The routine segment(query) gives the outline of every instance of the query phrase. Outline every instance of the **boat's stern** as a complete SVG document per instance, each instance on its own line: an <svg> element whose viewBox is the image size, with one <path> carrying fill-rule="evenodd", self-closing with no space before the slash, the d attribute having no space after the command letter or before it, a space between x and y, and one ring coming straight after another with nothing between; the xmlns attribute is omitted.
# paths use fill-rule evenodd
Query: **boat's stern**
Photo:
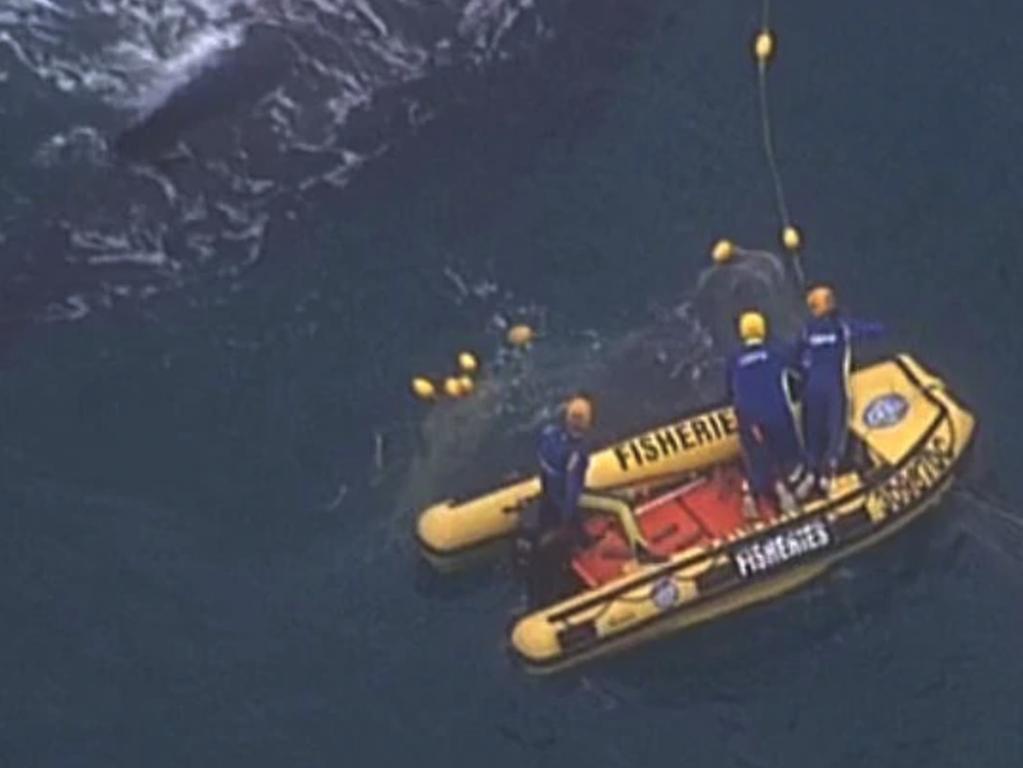
<svg viewBox="0 0 1023 768"><path fill-rule="evenodd" d="M922 464L926 465L924 475L942 479L953 465L957 465L971 443L975 426L974 416L947 391L944 381L927 371L909 355L901 355L856 372L852 381L850 430L864 445L878 468L898 468L897 475L915 475Z"/></svg>

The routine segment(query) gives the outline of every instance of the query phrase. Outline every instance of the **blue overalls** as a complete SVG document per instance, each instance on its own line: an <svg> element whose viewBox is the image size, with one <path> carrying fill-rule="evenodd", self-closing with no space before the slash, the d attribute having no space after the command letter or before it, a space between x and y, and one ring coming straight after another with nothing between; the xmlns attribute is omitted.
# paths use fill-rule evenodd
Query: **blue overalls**
<svg viewBox="0 0 1023 768"><path fill-rule="evenodd" d="M739 426L740 439L746 463L750 487L756 495L770 494L776 481L784 480L797 473L801 466L802 446L796 424L788 378L792 370L792 355L786 350L759 342L747 344L729 360L727 377L728 393L735 408Z"/></svg>
<svg viewBox="0 0 1023 768"><path fill-rule="evenodd" d="M828 315L808 320L799 339L798 352L804 376L802 416L804 433L805 459L808 469L819 477L833 474L845 454L849 414L849 379L851 368L851 344L854 339L882 335L882 324L842 318L833 312Z"/></svg>
<svg viewBox="0 0 1023 768"><path fill-rule="evenodd" d="M564 426L552 424L541 430L537 454L542 488L535 533L539 535L558 528L578 530L582 523L579 508L579 500L583 490L589 459L580 439L571 435Z"/></svg>
<svg viewBox="0 0 1023 768"><path fill-rule="evenodd" d="M537 454L541 481L539 504L531 505L522 513L521 524L522 535L516 542L516 564L524 579L526 600L531 610L549 604L570 594L570 579L566 578L573 545L585 539L579 506L588 464L588 457L579 438L572 436L564 426L552 424L544 428L540 434Z"/></svg>

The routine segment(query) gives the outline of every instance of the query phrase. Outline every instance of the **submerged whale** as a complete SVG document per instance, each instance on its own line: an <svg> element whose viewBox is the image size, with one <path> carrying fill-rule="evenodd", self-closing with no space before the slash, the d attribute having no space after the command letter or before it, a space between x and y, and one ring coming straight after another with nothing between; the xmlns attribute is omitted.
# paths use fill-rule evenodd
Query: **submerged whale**
<svg viewBox="0 0 1023 768"><path fill-rule="evenodd" d="M172 92L164 102L119 134L113 143L117 152L129 158L151 157L167 149L197 126L235 114L241 109L254 103L277 86L284 78L295 59L293 45L280 28L257 23L248 29L242 42L235 48L221 53L189 81Z"/></svg>

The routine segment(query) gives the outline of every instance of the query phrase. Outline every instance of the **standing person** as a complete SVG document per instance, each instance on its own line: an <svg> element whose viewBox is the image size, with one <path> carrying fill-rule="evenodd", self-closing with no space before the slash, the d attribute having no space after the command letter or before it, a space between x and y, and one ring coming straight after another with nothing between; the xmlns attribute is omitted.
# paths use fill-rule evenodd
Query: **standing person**
<svg viewBox="0 0 1023 768"><path fill-rule="evenodd" d="M629 505L623 500L611 496L585 491L585 482L589 461L585 438L593 424L593 403L585 395L575 395L566 402L562 421L545 426L540 434L537 457L541 482L541 492L538 505L524 514L522 522L523 535L519 540L520 558L526 571L533 602L546 602L556 591L557 572L570 560L573 547L587 543L583 511L610 514L617 518L636 558L644 562L650 557L647 544L639 529Z"/></svg>
<svg viewBox="0 0 1023 768"><path fill-rule="evenodd" d="M753 311L741 314L738 329L743 346L729 361L727 376L728 395L734 405L738 421L740 439L749 478L744 486L743 511L748 519L759 517L757 501L774 494L783 512L798 512L798 505L787 483L798 483L803 478L802 447L795 416L793 399L790 390L790 377L794 371L792 354L786 349L767 343L767 322L762 314Z"/></svg>
<svg viewBox="0 0 1023 768"><path fill-rule="evenodd" d="M822 284L807 292L807 305L811 315L805 325L798 342L798 352L804 374L803 417L805 461L820 491L826 494L844 456L846 447L849 415L849 380L851 369L852 341L880 335L885 331L880 323L855 320L839 315L834 290Z"/></svg>

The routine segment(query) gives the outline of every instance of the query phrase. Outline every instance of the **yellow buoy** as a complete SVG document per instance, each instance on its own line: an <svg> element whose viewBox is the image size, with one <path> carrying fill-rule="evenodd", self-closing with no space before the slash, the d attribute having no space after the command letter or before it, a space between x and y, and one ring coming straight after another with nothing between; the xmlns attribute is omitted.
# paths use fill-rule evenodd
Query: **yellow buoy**
<svg viewBox="0 0 1023 768"><path fill-rule="evenodd" d="M532 328L524 324L517 324L508 329L506 337L509 344L519 347L525 346L531 343L534 338L534 333Z"/></svg>
<svg viewBox="0 0 1023 768"><path fill-rule="evenodd" d="M458 356L458 364L460 369L464 372L470 374L476 372L479 366L477 358L471 353L463 350Z"/></svg>
<svg viewBox="0 0 1023 768"><path fill-rule="evenodd" d="M460 379L456 377L447 377L444 382L444 390L446 395L453 398L461 398L465 393Z"/></svg>
<svg viewBox="0 0 1023 768"><path fill-rule="evenodd" d="M469 395L474 389L475 385L473 379L467 375L462 375L458 380L463 395Z"/></svg>
<svg viewBox="0 0 1023 768"><path fill-rule="evenodd" d="M423 400L429 400L436 397L436 389L434 385L430 380L423 377L414 377L411 382L411 390L416 397Z"/></svg>
<svg viewBox="0 0 1023 768"><path fill-rule="evenodd" d="M712 258L715 264L720 264L725 263L733 257L735 252L735 247L733 243L726 239L720 239L714 246L712 250Z"/></svg>
<svg viewBox="0 0 1023 768"><path fill-rule="evenodd" d="M801 247L802 241L802 237L800 231L794 226L788 226L783 229L782 236L782 241L785 247L792 251L796 251Z"/></svg>
<svg viewBox="0 0 1023 768"><path fill-rule="evenodd" d="M754 52L757 60L762 63L767 61L772 55L774 51L774 38L772 33L768 30L763 30L757 36L754 47Z"/></svg>

